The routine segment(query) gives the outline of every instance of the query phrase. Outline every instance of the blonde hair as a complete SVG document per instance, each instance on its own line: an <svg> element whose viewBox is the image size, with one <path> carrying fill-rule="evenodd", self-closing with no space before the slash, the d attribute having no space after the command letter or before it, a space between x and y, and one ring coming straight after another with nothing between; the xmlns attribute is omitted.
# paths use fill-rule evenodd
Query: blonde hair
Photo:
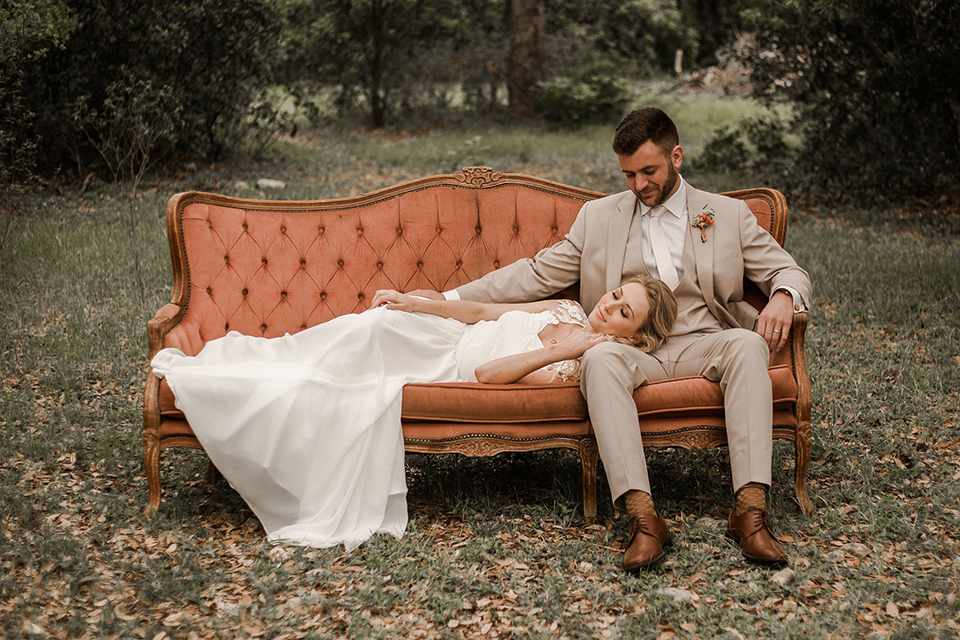
<svg viewBox="0 0 960 640"><path fill-rule="evenodd" d="M647 275L640 275L623 282L621 286L633 283L641 284L645 289L649 304L649 310L646 320L641 325L633 337L613 337L614 341L635 346L646 353L650 353L658 349L665 341L669 335L678 315L678 305L671 289L662 281Z"/></svg>

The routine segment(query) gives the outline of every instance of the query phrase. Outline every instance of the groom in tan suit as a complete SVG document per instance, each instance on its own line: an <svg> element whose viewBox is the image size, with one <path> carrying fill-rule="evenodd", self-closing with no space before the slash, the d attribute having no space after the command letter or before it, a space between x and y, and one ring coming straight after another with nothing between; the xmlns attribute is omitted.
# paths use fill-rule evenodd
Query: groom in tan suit
<svg viewBox="0 0 960 640"><path fill-rule="evenodd" d="M806 310L811 290L810 278L764 229L760 228L745 202L693 189L678 175L684 154L674 122L660 109L646 108L629 113L618 126L612 143L630 190L584 204L565 239L532 258L518 261L443 295L478 301L528 301L542 299L579 281L582 306L589 312L604 294L634 275L648 273L668 283L679 303L678 319L667 342L651 355L615 342L602 343L584 353L581 380L614 502L629 513L631 531L623 565L631 572L660 564L671 532L654 507L632 391L639 385L669 378L700 375L720 383L724 396L731 467L737 506L728 519L729 534L740 542L746 559L767 565L786 565L787 557L772 533L766 510L766 494L771 481L772 435L772 391L767 369L770 352L785 347L794 312ZM744 277L756 283L770 300L760 314L742 298Z"/></svg>

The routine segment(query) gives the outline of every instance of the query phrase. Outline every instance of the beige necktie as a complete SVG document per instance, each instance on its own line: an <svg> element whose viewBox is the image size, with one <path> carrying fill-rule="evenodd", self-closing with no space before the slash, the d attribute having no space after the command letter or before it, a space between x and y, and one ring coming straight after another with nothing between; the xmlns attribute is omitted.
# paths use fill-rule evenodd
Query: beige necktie
<svg viewBox="0 0 960 640"><path fill-rule="evenodd" d="M649 228L650 240L660 278L665 283L673 290L679 285L679 277L671 255L661 217L667 211L663 206L657 206L650 211Z"/></svg>

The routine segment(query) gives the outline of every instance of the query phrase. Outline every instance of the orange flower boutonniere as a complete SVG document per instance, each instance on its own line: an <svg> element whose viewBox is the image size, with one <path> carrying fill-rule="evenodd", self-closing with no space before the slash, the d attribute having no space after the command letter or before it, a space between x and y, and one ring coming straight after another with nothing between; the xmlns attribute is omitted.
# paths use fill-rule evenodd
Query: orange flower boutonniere
<svg viewBox="0 0 960 640"><path fill-rule="evenodd" d="M704 243L708 240L705 232L707 227L713 224L715 216L715 212L711 208L711 210L700 213L697 218L692 224L692 225L700 230L702 242Z"/></svg>

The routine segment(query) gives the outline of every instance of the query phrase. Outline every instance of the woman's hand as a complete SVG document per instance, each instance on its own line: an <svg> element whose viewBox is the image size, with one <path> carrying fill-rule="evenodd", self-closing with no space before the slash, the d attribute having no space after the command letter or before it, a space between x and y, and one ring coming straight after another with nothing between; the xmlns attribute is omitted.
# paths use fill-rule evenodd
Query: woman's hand
<svg viewBox="0 0 960 640"><path fill-rule="evenodd" d="M384 306L388 309L398 310L411 312L417 310L418 302L418 298L392 290L377 290L371 304L371 308L375 308Z"/></svg>
<svg viewBox="0 0 960 640"><path fill-rule="evenodd" d="M608 340L608 336L583 329L578 329L570 333L555 343L557 349L562 355L563 360L573 359L582 356L584 352L597 345Z"/></svg>

